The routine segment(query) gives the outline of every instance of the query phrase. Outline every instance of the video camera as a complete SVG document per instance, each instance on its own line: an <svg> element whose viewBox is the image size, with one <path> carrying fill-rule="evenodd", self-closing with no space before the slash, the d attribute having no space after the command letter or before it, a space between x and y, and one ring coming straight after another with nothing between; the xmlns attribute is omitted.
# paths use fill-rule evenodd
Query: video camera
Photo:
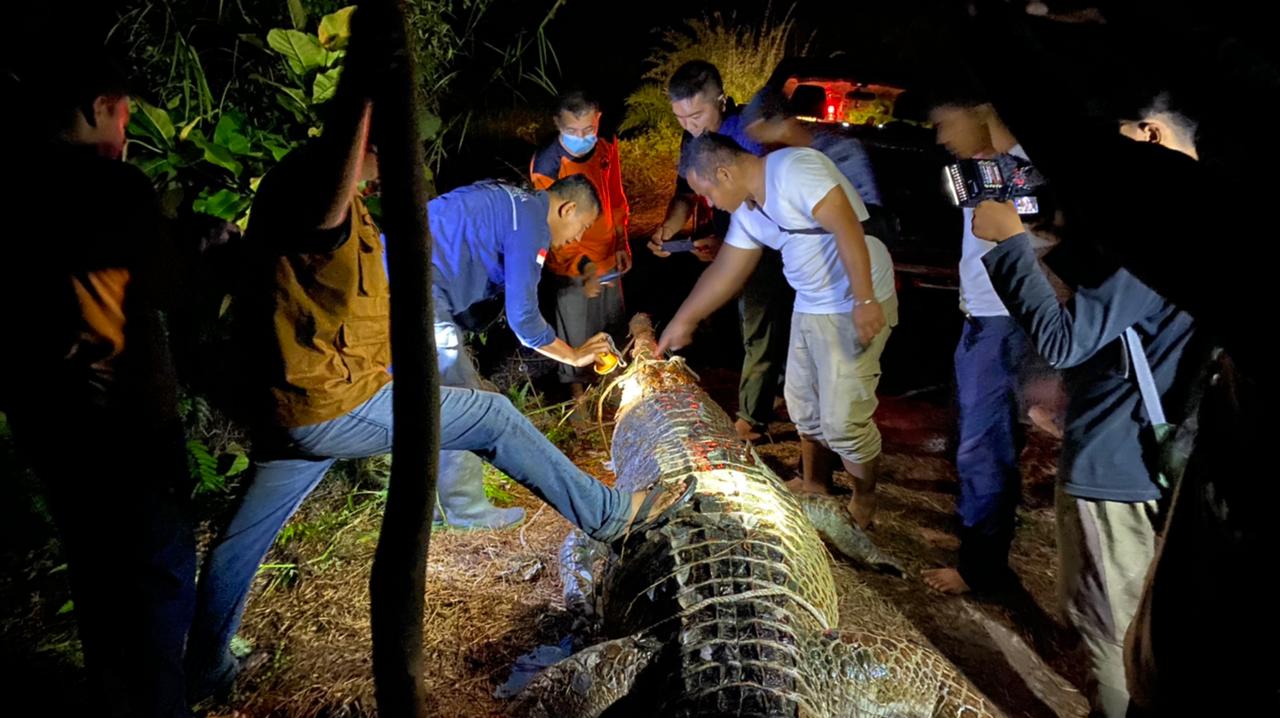
<svg viewBox="0 0 1280 718"><path fill-rule="evenodd" d="M943 168L944 189L953 205L972 209L984 200L1012 201L1019 215L1032 215L1040 213L1040 205L1035 192L1047 184L1043 176L1027 161L1014 156L1005 154L992 159L977 159L961 160Z"/></svg>

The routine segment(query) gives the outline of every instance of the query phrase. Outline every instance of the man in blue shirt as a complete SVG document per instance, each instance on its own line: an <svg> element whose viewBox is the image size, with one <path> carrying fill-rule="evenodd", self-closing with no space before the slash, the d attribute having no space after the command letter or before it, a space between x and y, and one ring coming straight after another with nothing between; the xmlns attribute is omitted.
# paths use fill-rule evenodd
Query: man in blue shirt
<svg viewBox="0 0 1280 718"><path fill-rule="evenodd" d="M435 301L435 333L442 385L480 389L479 373L464 347L458 317L474 304L503 295L508 324L522 344L556 361L576 367L588 366L609 347L604 332L574 348L558 337L539 311L537 286L550 249L576 242L599 215L599 197L588 178L576 174L558 181L545 192L531 192L491 180L463 187L432 200L427 207L433 242L433 294ZM443 451L441 457L437 519L457 528L501 528L521 521L525 512L517 507L502 509L492 506L484 494L482 462L469 451Z"/></svg>
<svg viewBox="0 0 1280 718"><path fill-rule="evenodd" d="M742 328L744 356L739 388L739 404L735 428L743 439L758 439L771 415L786 357L790 314L795 295L783 276L780 257L771 252L766 253L743 289L738 305ZM720 74L715 65L696 59L684 64L673 73L667 89L673 112L685 132L682 138L681 155L690 140L709 131L728 137L753 155L764 156L765 149L747 134L740 108L725 94ZM700 200L684 176L678 174L675 191L663 223L652 235L648 248L659 257L670 256L660 247L664 241L674 238L684 227ZM703 262L712 262L729 227L729 213L712 209L712 234L696 240L694 252Z"/></svg>
<svg viewBox="0 0 1280 718"><path fill-rule="evenodd" d="M850 182L867 208L883 204L871 162L862 144L858 139L835 128L802 121L788 114L786 106L786 98L776 89L766 87L757 92L741 113L742 125L747 135L766 147L809 147L826 155Z"/></svg>

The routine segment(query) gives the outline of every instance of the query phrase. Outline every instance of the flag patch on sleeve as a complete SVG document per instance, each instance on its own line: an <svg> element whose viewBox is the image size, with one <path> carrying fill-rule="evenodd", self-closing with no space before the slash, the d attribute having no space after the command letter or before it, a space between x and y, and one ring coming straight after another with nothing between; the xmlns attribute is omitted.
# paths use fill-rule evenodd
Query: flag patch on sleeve
<svg viewBox="0 0 1280 718"><path fill-rule="evenodd" d="M548 253L548 249L542 247L538 252L536 261L539 267L544 266Z"/></svg>

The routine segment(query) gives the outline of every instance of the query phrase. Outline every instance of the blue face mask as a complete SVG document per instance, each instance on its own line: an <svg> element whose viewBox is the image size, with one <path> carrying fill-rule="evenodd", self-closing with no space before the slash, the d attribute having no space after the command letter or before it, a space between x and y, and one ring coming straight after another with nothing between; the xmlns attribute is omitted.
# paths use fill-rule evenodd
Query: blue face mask
<svg viewBox="0 0 1280 718"><path fill-rule="evenodd" d="M578 136L565 133L561 133L561 142L568 151L576 156L584 155L594 147L597 141L597 136L593 134L583 137Z"/></svg>

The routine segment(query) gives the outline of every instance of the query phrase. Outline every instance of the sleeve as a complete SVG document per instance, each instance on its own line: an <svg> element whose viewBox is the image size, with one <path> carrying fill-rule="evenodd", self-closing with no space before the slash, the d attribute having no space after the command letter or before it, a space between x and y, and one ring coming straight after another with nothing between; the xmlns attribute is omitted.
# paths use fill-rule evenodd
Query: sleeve
<svg viewBox="0 0 1280 718"><path fill-rule="evenodd" d="M1162 301L1160 297L1125 270L1120 270L1100 282L1097 286L1081 288L1066 304L1060 303L1047 277L1039 266L1027 234L1023 233L998 245L984 256L983 260L995 289L1011 315L1031 338L1039 353L1055 368L1076 367L1122 335L1126 328L1159 310Z"/></svg>
<svg viewBox="0 0 1280 718"><path fill-rule="evenodd" d="M307 187L306 180L310 165L305 150L291 154L263 177L251 207L248 232L255 242L268 243L282 252L316 253L332 251L343 245L350 235L351 219L349 210L346 218L340 226L326 230L309 229L298 226L290 209L296 205L296 199Z"/></svg>
<svg viewBox="0 0 1280 718"><path fill-rule="evenodd" d="M613 204L613 212L616 224L620 224L625 227L629 224L630 214L629 203L625 194L622 176L622 166L620 161L619 144L616 137L611 144L612 168L609 179L610 193Z"/></svg>
<svg viewBox="0 0 1280 718"><path fill-rule="evenodd" d="M536 190L546 190L560 178L560 158L555 145L550 145L536 153L531 160L530 171L530 180Z"/></svg>
<svg viewBox="0 0 1280 718"><path fill-rule="evenodd" d="M725 243L736 248L750 250L759 250L764 247L758 226L754 226L747 214L750 210L744 207L732 213L729 226L724 239Z"/></svg>
<svg viewBox="0 0 1280 718"><path fill-rule="evenodd" d="M833 160L853 186L864 203L870 204L881 205L882 201L871 162L861 142L853 138L845 138L839 150L840 161Z"/></svg>
<svg viewBox="0 0 1280 718"><path fill-rule="evenodd" d="M780 176L786 180L773 185L773 190L779 191L781 200L798 216L807 217L816 226L813 208L836 187L843 187L842 176L834 164L818 151L799 151L789 156ZM861 199L856 192L848 199L859 221L866 221L869 215Z"/></svg>
<svg viewBox="0 0 1280 718"><path fill-rule="evenodd" d="M541 315L538 300L538 285L542 270L539 254L541 249L537 234L532 230L520 230L508 233L504 248L503 269L505 280L505 306L508 323L519 340L525 347L536 348L551 344L556 338L555 332Z"/></svg>

